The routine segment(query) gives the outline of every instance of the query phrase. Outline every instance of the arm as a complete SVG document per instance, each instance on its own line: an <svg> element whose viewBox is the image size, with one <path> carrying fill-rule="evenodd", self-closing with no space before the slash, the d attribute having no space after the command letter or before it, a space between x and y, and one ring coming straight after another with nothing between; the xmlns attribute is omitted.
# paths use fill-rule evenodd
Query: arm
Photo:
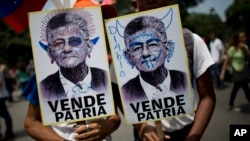
<svg viewBox="0 0 250 141"><path fill-rule="evenodd" d="M196 114L194 121L194 124L188 135L186 139L186 141L199 141L208 125L209 122L211 118L215 107L216 99L214 90L210 74L209 69L207 69L197 80L197 84L200 101L197 109Z"/></svg>
<svg viewBox="0 0 250 141"><path fill-rule="evenodd" d="M52 129L48 127L43 125L41 121L41 117L40 110L39 106L34 105L30 103L28 107L28 111L26 117L25 116L24 126L25 130L29 136L30 135L33 139L37 140L42 141L54 140L52 141L64 141L64 139L55 133Z"/></svg>
<svg viewBox="0 0 250 141"><path fill-rule="evenodd" d="M230 61L230 56L227 55L223 64L220 76L221 81L222 80L224 80L225 76L226 69Z"/></svg>
<svg viewBox="0 0 250 141"><path fill-rule="evenodd" d="M221 50L219 52L219 61L216 63L220 65L221 63L222 65L224 52L225 51Z"/></svg>

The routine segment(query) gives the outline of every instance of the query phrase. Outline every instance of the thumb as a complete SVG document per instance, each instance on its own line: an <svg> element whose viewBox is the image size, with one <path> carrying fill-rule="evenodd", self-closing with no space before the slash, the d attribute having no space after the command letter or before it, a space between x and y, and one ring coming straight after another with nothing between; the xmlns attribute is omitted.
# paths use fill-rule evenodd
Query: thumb
<svg viewBox="0 0 250 141"><path fill-rule="evenodd" d="M166 136L163 138L167 139L171 139L172 138L168 135L164 135Z"/></svg>

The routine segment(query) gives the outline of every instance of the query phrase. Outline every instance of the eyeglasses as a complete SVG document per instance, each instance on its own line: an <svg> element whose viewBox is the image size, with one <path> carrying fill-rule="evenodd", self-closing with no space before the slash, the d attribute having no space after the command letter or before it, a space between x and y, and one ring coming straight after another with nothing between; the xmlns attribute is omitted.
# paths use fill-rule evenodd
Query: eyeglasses
<svg viewBox="0 0 250 141"><path fill-rule="evenodd" d="M133 54L131 55L141 55L143 52L143 50L147 49L148 51L153 52L159 51L161 49L160 46L162 42L160 39L156 38L154 39L150 39L145 42L134 42L129 45L129 49L130 47L129 51Z"/></svg>
<svg viewBox="0 0 250 141"><path fill-rule="evenodd" d="M55 51L58 51L63 49L64 48L67 41L66 40L61 38L62 39L57 39L53 44L49 44L49 48ZM80 46L82 43L82 39L79 37L70 37L67 44L71 47L75 48L79 48L82 46Z"/></svg>

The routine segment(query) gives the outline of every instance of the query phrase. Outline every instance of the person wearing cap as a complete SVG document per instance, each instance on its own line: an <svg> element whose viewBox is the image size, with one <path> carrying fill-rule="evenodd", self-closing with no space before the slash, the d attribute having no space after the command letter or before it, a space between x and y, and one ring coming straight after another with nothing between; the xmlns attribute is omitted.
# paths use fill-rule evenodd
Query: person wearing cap
<svg viewBox="0 0 250 141"><path fill-rule="evenodd" d="M168 141L200 141L210 121L215 107L216 99L210 72L209 67L214 64L206 45L200 36L192 32L193 40L193 69L191 69L194 76L194 81L196 85L193 86L194 99L195 107L195 113L186 115L181 117L174 117L170 119L161 119L162 128L164 135L160 137L157 135L155 126L154 122L148 122L140 123L133 125L135 130L135 141L158 141L163 138L163 140ZM137 0L132 2L138 12L170 5L170 0L159 0L155 1L147 0Z"/></svg>
<svg viewBox="0 0 250 141"><path fill-rule="evenodd" d="M91 92L105 92L107 84L107 75L105 71L97 68L93 68L86 65L85 61L92 49L92 45L86 33L85 25L80 26L73 22L77 20L73 20L67 21L68 19L81 18L76 15L71 15L71 13L66 10L60 10L60 12L50 19L57 21L59 18L61 22L54 25L48 22L47 31L46 29L48 43L47 50L48 54L51 58L53 63L54 60L60 68L60 70L44 79L40 84L42 93L45 93L44 98L49 100L57 98L66 98L65 92L52 96L59 90L63 91L60 81L57 83L50 83L53 81L63 77L66 80L78 84L78 81L85 80L85 76L89 77L89 83L91 83L91 89L87 89ZM111 134L120 126L120 118L118 114L112 115L106 118L100 118L86 122L85 124L67 123L49 126L44 126L41 121L41 113L39 103L36 79L34 74L31 79L23 93L23 94L30 102L24 124L25 130L30 136L36 140L53 141L60 141L69 140L73 141L77 140L96 141L112 141ZM78 70L77 77L72 77L72 69ZM70 31L74 31L67 34L55 34L58 33L64 33L61 31ZM73 23L62 26L61 24L71 22ZM73 30L67 29L69 28L73 28ZM62 22L63 20L68 22ZM85 23L84 21L79 23ZM71 56L76 56L75 58ZM57 22L50 22L53 23Z"/></svg>

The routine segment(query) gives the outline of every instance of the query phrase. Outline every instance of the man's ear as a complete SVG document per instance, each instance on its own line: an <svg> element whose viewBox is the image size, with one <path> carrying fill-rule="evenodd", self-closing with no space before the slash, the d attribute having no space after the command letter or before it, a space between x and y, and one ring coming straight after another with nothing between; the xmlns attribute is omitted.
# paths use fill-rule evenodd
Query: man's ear
<svg viewBox="0 0 250 141"><path fill-rule="evenodd" d="M88 40L87 43L88 50L88 54L90 54L92 52L93 46L93 42L90 40Z"/></svg>
<svg viewBox="0 0 250 141"><path fill-rule="evenodd" d="M50 58L52 57L51 49L49 48L47 48L46 51Z"/></svg>
<svg viewBox="0 0 250 141"><path fill-rule="evenodd" d="M50 48L46 48L48 49L46 50L48 55L51 59L54 59L54 57L52 53L52 50Z"/></svg>
<svg viewBox="0 0 250 141"><path fill-rule="evenodd" d="M48 49L46 50L49 57L50 57L51 63L52 65L55 60L54 54L52 54L52 50L50 48L46 48Z"/></svg>
<svg viewBox="0 0 250 141"><path fill-rule="evenodd" d="M130 55L129 51L126 49L124 52L124 56L128 63L132 66L134 66L134 64Z"/></svg>
<svg viewBox="0 0 250 141"><path fill-rule="evenodd" d="M163 44L166 50L169 51L170 51L171 46L170 45L168 42L168 41L164 42L163 43Z"/></svg>
<svg viewBox="0 0 250 141"><path fill-rule="evenodd" d="M165 50L167 56L168 56L170 52L171 46L168 42L169 41L167 41L163 43Z"/></svg>

